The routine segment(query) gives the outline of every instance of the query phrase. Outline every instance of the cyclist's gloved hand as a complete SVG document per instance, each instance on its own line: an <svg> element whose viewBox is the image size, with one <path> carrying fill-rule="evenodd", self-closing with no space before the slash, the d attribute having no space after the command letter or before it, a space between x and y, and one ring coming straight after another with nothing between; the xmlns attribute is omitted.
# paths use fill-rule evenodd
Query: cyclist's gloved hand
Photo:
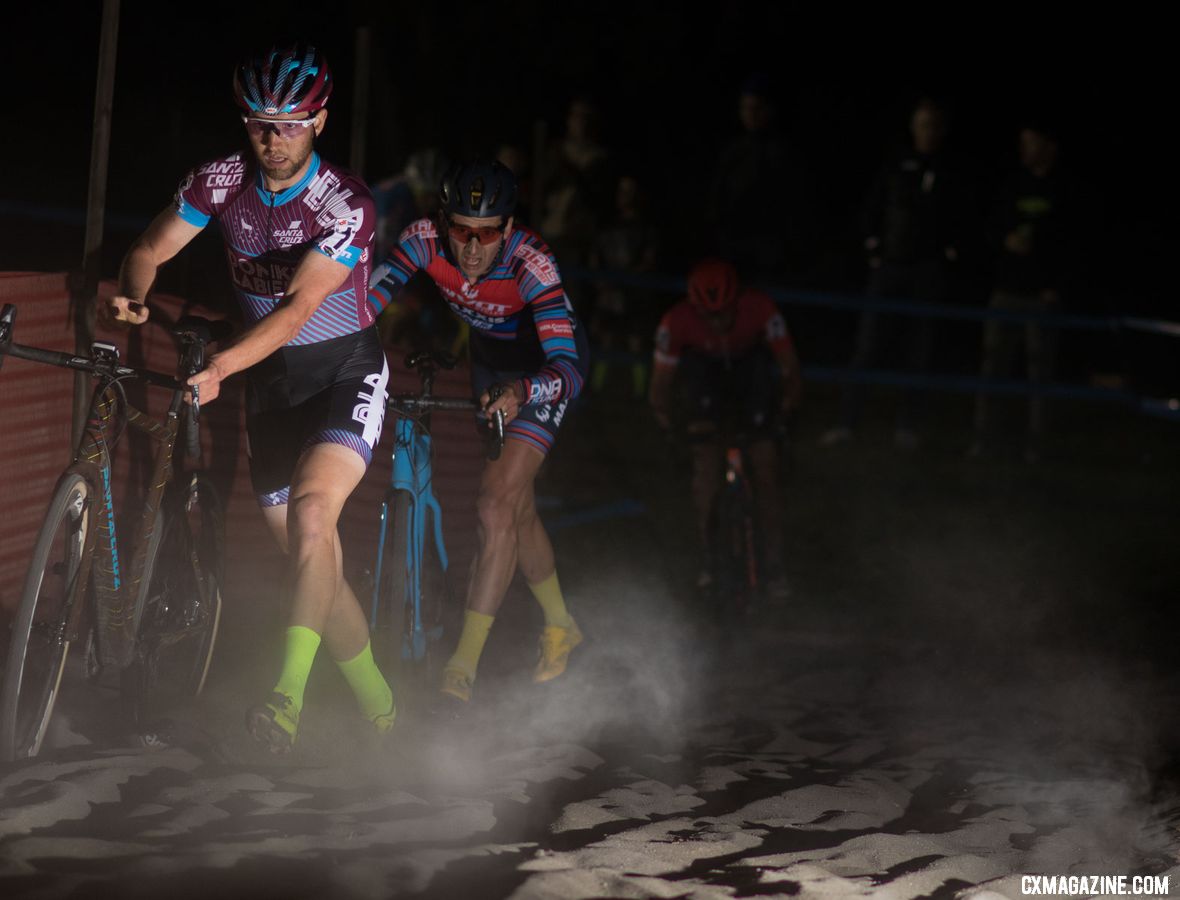
<svg viewBox="0 0 1180 900"><path fill-rule="evenodd" d="M229 375L218 364L215 357L210 357L205 368L201 371L189 378L186 382L189 386L198 386L200 391L200 403L203 405L211 402L219 396L221 381ZM191 402L191 395L186 395L186 402Z"/></svg>
<svg viewBox="0 0 1180 900"><path fill-rule="evenodd" d="M146 304L124 296L115 296L99 301L97 313L101 323L109 327L125 327L142 325L148 320L150 312Z"/></svg>
<svg viewBox="0 0 1180 900"><path fill-rule="evenodd" d="M480 396L480 405L489 417L493 416L498 410L503 412L505 425L509 424L518 414L520 408L524 403L525 399L519 386L513 382L509 384L494 384Z"/></svg>

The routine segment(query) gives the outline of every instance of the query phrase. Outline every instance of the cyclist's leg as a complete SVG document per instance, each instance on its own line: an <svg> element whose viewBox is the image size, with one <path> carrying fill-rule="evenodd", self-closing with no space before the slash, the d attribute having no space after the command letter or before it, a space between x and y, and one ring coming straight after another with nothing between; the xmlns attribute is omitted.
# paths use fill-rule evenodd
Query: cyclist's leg
<svg viewBox="0 0 1180 900"><path fill-rule="evenodd" d="M361 619L365 619L362 607L346 578L342 577L338 580L336 598L322 636L325 645L332 658L336 660L350 658L349 650L355 649L355 637L358 625L351 613L353 609L362 610ZM284 505L262 509L267 524L284 555L289 555L287 527L288 506ZM338 529L334 538L335 553L342 560L342 549ZM365 626L367 635L367 620Z"/></svg>
<svg viewBox="0 0 1180 900"><path fill-rule="evenodd" d="M522 440L507 440L500 458L487 463L482 475L477 504L477 552L474 567L469 583L464 623L456 649L444 668L443 692L463 700L468 700L484 644L517 565L519 547L517 517L525 491L529 491L545 457L540 451Z"/></svg>
<svg viewBox="0 0 1180 900"><path fill-rule="evenodd" d="M295 405L251 417L251 474L271 531L291 558L294 572L293 601L287 632L287 650L278 684L269 703L250 711L251 729L279 752L293 742L302 703L302 691L322 636L357 696L362 712L383 730L383 719L392 725L392 694L372 660L366 617L344 577L337 524L342 506L363 476L380 433L387 375L384 357L373 335L361 334L341 343L327 384ZM370 403L357 405L357 398L369 397Z"/></svg>

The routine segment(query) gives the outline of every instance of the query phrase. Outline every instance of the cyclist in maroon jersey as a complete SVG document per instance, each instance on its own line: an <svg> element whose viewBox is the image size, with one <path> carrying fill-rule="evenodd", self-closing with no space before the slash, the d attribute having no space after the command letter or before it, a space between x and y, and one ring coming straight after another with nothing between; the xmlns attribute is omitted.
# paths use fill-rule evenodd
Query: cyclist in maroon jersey
<svg viewBox="0 0 1180 900"><path fill-rule="evenodd" d="M391 690L372 660L366 617L343 576L337 521L344 503L363 476L382 428L388 372L366 297L375 218L370 192L359 179L319 158L313 143L325 126L332 78L325 60L313 47L300 45L250 58L234 71L234 88L250 149L199 166L183 180L174 199L130 248L122 264L117 295L99 308L105 320L138 326L149 318L146 299L161 266L176 255L214 218L220 226L238 299L249 327L232 345L209 358L206 368L189 380L203 404L217 398L222 380L242 371L247 373L247 424L251 479L266 522L293 564L293 597L282 670L270 698L247 712L251 734L276 754L289 751L295 741L306 681L321 639L353 689L362 712L380 732L389 731L396 713Z"/></svg>
<svg viewBox="0 0 1180 900"><path fill-rule="evenodd" d="M671 428L674 414L682 414L692 457L692 496L704 564L697 581L701 589L710 586L708 520L711 504L718 488L721 469L721 425L727 414L747 439L758 524L765 539L768 572L767 587L772 599L782 599L788 591L781 563L782 533L779 504L777 426L798 407L802 387L800 365L786 324L771 298L762 292L741 286L734 266L720 259L707 259L694 266L688 277L688 296L666 312L658 327L649 399L657 421L664 429ZM673 389L678 380L680 389L678 399Z"/></svg>

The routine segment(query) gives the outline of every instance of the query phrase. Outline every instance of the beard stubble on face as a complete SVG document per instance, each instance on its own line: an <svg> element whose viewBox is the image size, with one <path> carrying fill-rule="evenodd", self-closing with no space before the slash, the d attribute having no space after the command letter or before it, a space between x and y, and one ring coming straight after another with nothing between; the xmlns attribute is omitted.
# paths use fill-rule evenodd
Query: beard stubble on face
<svg viewBox="0 0 1180 900"><path fill-rule="evenodd" d="M283 142L272 141L270 145L255 145L255 153L263 173L270 181L281 182L292 179L301 169L310 157L314 144L314 137L309 137ZM276 163L268 162L267 156L284 157L283 161Z"/></svg>

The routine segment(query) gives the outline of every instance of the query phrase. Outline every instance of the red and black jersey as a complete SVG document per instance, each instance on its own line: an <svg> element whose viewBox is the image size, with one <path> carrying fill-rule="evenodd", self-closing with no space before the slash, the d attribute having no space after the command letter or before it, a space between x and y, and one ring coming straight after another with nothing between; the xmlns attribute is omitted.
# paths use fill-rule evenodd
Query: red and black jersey
<svg viewBox="0 0 1180 900"><path fill-rule="evenodd" d="M746 355L760 345L767 345L775 355L790 351L793 345L785 321L771 298L763 292L744 288L737 299L735 319L728 331L719 334L686 298L674 305L663 317L657 330L654 358L657 366L675 367L686 350L717 359L738 358Z"/></svg>

